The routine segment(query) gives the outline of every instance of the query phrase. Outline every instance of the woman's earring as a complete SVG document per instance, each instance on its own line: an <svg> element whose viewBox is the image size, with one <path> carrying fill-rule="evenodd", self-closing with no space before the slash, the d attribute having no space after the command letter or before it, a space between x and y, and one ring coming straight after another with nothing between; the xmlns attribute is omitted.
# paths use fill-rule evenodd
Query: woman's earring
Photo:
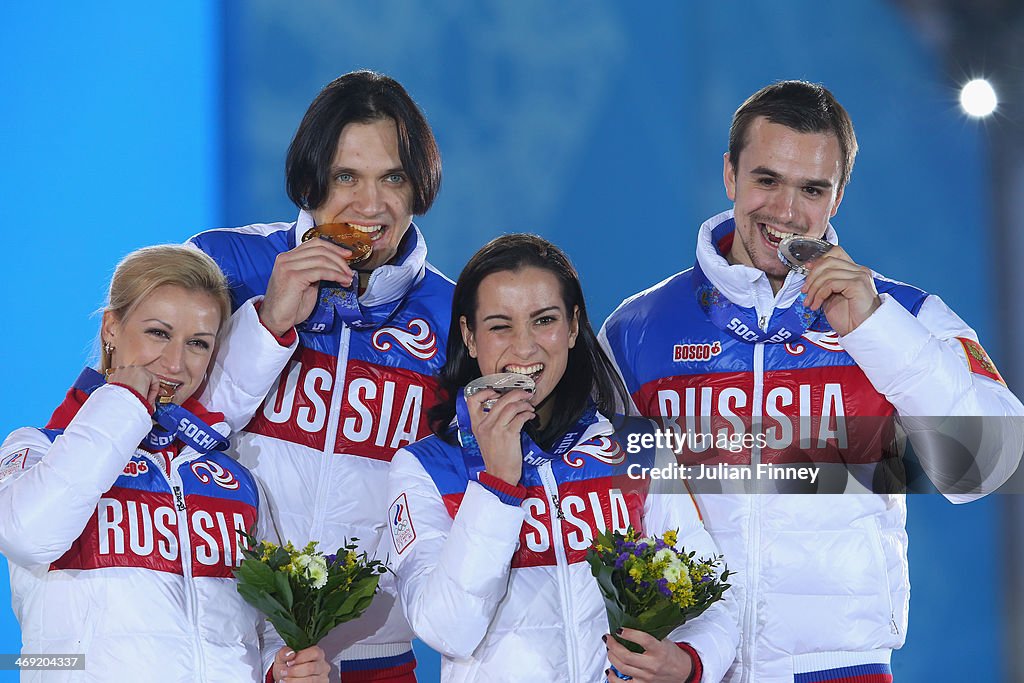
<svg viewBox="0 0 1024 683"><path fill-rule="evenodd" d="M304 193L300 199L300 205L302 209L308 211L310 208L308 198L308 193Z"/></svg>
<svg viewBox="0 0 1024 683"><path fill-rule="evenodd" d="M109 355L113 353L114 348L110 342L109 341L104 343L103 349L105 353Z"/></svg>

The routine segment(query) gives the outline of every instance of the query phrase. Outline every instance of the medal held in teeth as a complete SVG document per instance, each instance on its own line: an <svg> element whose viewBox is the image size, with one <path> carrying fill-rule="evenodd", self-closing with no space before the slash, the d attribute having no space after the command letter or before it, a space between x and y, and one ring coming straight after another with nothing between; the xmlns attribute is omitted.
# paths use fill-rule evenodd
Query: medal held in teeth
<svg viewBox="0 0 1024 683"><path fill-rule="evenodd" d="M534 380L528 376L510 372L508 373L500 373L483 376L469 382L464 389L464 393L467 398L485 389L491 389L502 395L510 391L518 389L524 390L532 394L536 386ZM494 398L483 402L484 411L490 410L498 399Z"/></svg>
<svg viewBox="0 0 1024 683"><path fill-rule="evenodd" d="M316 237L325 239L352 252L352 256L349 260L350 265L356 265L369 259L373 249L371 237L371 233L364 232L347 223L329 223L312 227L303 234L301 242L305 242Z"/></svg>
<svg viewBox="0 0 1024 683"><path fill-rule="evenodd" d="M793 271L804 275L808 272L806 264L822 256L830 250L834 245L821 239L791 235L782 240L778 248L778 255L781 261Z"/></svg>
<svg viewBox="0 0 1024 683"><path fill-rule="evenodd" d="M172 403L177 389L180 385L180 383L171 382L160 378L159 383L158 394L156 400L157 405ZM106 369L103 374L105 380L109 381L110 377L118 368L111 367Z"/></svg>

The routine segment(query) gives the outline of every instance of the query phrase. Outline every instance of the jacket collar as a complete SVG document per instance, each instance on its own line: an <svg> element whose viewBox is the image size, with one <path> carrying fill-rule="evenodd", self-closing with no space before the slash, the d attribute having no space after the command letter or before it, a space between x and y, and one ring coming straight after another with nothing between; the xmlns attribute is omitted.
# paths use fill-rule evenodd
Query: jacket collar
<svg viewBox="0 0 1024 683"><path fill-rule="evenodd" d="M790 272L778 294L772 294L770 282L764 272L750 266L739 264L733 265L728 262L725 256L734 236L735 227L733 210L729 209L710 218L701 225L698 236L696 251L696 261L709 280L729 301L744 307L755 307L758 301L774 301L775 308L785 308L791 306L799 295L805 276L794 272ZM824 239L830 243L838 244L838 235L829 223Z"/></svg>

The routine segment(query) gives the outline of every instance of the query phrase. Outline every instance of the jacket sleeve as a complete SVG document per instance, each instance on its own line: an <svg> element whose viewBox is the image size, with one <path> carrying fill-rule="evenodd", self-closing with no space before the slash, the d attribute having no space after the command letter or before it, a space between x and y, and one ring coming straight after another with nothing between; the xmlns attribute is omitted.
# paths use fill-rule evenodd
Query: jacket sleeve
<svg viewBox="0 0 1024 683"><path fill-rule="evenodd" d="M698 653L703 669L701 680L707 683L716 683L724 677L735 658L740 639L739 622L739 607L730 590L726 590L722 599L714 604L698 617L682 625L669 635L668 639L678 643L687 643ZM696 502L680 480L654 480L645 508L645 527L648 535L661 535L667 530L678 529L678 549L696 552L696 557L708 559L722 554L703 524ZM663 450L658 452L658 466L663 467L674 459L670 451ZM728 566L728 557L723 562Z"/></svg>
<svg viewBox="0 0 1024 683"><path fill-rule="evenodd" d="M259 505L257 529L257 539L271 542L278 545L283 544L278 525L264 487L260 479L253 474L259 493ZM285 644L283 640L269 621L262 614L257 625L257 630L260 640L260 646L263 665L263 671L265 675L270 673L276 654ZM270 676L265 680L271 680Z"/></svg>
<svg viewBox="0 0 1024 683"><path fill-rule="evenodd" d="M450 517L435 485L416 457L401 449L393 459L388 481L389 519L390 531L385 533L385 543L396 578L399 597L412 627L418 637L436 650L449 657L462 659L470 657L486 634L499 604L506 594L511 563L525 515L522 508L504 503L477 482L470 482L454 520Z"/></svg>
<svg viewBox="0 0 1024 683"><path fill-rule="evenodd" d="M840 342L878 391L895 406L915 453L927 475L943 494L955 503L968 502L995 490L1013 474L1024 450L1024 406L1007 388L978 342L977 334L936 296L928 296L915 317L888 294L882 294L882 306Z"/></svg>
<svg viewBox="0 0 1024 683"><path fill-rule="evenodd" d="M217 353L209 371L209 380L200 402L209 409L222 413L233 433L242 430L256 412L291 357L298 343L297 336L287 345L281 343L260 321L256 308L262 297L254 297L238 308L231 318L219 341Z"/></svg>
<svg viewBox="0 0 1024 683"><path fill-rule="evenodd" d="M615 408L617 412L625 415L636 416L641 415L632 397L634 389L627 380L620 365L620 359L609 337L609 327L612 317L610 317L600 329L598 335L598 342L604 352L612 364L616 372L622 381L627 390L628 400L628 405L625 406L619 405L619 400L617 396Z"/></svg>
<svg viewBox="0 0 1024 683"><path fill-rule="evenodd" d="M138 397L128 389L114 385L105 385L93 392L63 433L52 442L39 430L26 428L14 431L0 447L0 462L4 463L0 472L0 551L11 561L25 567L50 563L60 558L81 534L95 510L102 495L112 487L152 424L150 414Z"/></svg>

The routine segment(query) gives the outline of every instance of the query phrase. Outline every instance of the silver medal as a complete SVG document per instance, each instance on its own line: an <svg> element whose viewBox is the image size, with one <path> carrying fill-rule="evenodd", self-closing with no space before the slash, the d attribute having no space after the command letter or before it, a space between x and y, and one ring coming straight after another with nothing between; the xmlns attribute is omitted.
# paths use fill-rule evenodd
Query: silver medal
<svg viewBox="0 0 1024 683"><path fill-rule="evenodd" d="M793 271L806 275L807 271L806 264L820 257L829 251L834 245L824 240L820 239L792 235L783 239L778 248L778 255L781 261Z"/></svg>
<svg viewBox="0 0 1024 683"><path fill-rule="evenodd" d="M464 389L464 393L467 398L485 389L491 389L502 395L513 390L520 389L532 393L535 389L535 381L528 376L517 373L498 373L480 377L468 383ZM483 402L484 411L490 410L498 398L494 398Z"/></svg>

